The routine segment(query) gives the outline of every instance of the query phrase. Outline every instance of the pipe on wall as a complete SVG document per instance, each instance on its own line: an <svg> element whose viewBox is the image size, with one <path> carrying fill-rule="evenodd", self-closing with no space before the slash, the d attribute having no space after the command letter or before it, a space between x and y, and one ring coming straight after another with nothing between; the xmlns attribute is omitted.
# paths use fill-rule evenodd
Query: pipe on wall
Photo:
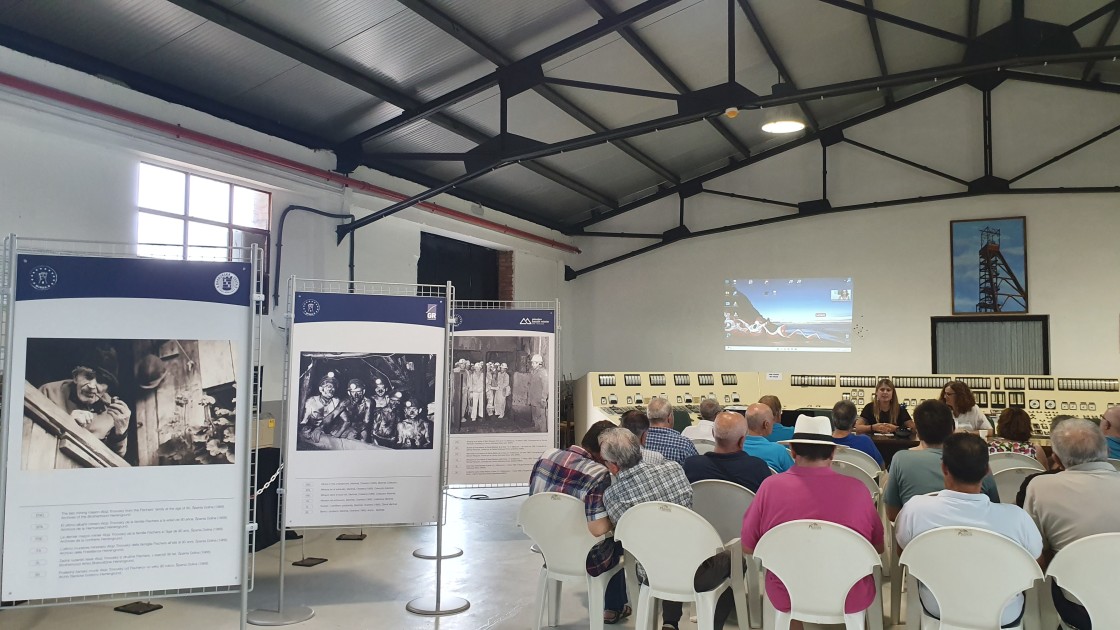
<svg viewBox="0 0 1120 630"><path fill-rule="evenodd" d="M0 85L64 105L96 114L155 132L164 136L187 141L264 164L298 173L339 185L376 197L396 202L408 199L408 195L336 173L179 126L5 73L0 73ZM420 209L465 223L569 253L581 253L581 249L568 244L430 202L415 204Z"/></svg>
<svg viewBox="0 0 1120 630"><path fill-rule="evenodd" d="M279 296L279 283L283 241L283 236L285 220L290 212L295 210L307 212L330 218L355 220L355 215L348 214L331 213L305 206L295 205L289 205L282 212L278 221L274 272L272 277L273 291L273 307L278 306ZM355 278L355 244L354 233L350 232L349 243L348 279L352 291Z"/></svg>

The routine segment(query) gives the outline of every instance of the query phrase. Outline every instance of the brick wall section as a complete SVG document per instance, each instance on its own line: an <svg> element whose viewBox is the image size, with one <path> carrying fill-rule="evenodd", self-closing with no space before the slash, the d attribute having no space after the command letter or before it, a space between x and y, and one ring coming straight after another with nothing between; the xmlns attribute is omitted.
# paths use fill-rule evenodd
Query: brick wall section
<svg viewBox="0 0 1120 630"><path fill-rule="evenodd" d="M498 299L502 301L514 301L513 280L514 276L513 259L513 251L498 251Z"/></svg>

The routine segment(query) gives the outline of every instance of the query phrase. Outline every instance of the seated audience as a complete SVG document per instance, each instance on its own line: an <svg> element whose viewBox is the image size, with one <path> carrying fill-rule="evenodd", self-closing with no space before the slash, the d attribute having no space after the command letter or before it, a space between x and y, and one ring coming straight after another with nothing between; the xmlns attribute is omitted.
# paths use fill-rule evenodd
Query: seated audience
<svg viewBox="0 0 1120 630"><path fill-rule="evenodd" d="M695 424L684 429L681 433L686 439L693 440L697 439L714 440L713 435L713 430L714 420L717 414L721 412L722 408L716 400L709 398L701 401L699 405L700 420Z"/></svg>
<svg viewBox="0 0 1120 630"><path fill-rule="evenodd" d="M689 482L713 479L728 481L745 487L753 492L757 492L759 484L772 473L767 464L760 459L747 454L742 450L747 431L747 421L741 414L727 411L719 413L715 418L713 434L715 439L715 447L712 452L687 458L683 467Z"/></svg>
<svg viewBox="0 0 1120 630"><path fill-rule="evenodd" d="M605 420L592 424L580 443L563 450L549 448L535 464L531 474L529 493L556 492L576 497L584 503L588 529L595 537L607 534L614 528L604 503L604 493L611 483L610 471L601 463L599 437L604 430L615 428L612 422ZM619 571L608 583L605 599L604 619L605 623L614 623L630 614L623 572ZM598 576L615 566L620 559L622 548L609 536L589 550L585 566L589 575Z"/></svg>
<svg viewBox="0 0 1120 630"><path fill-rule="evenodd" d="M1111 459L1120 459L1120 406L1115 406L1110 408L1102 415L1101 428L1106 440L1108 448L1108 457Z"/></svg>
<svg viewBox="0 0 1120 630"><path fill-rule="evenodd" d="M956 425L956 430L963 431L977 432L981 430L991 431L992 427L990 421L980 410L968 385L961 381L950 381L945 385L939 399L951 408Z"/></svg>
<svg viewBox="0 0 1120 630"><path fill-rule="evenodd" d="M741 540L745 553L752 553L761 537L771 529L786 522L801 519L814 519L832 522L851 528L863 536L881 553L883 549L883 523L865 486L856 479L839 474L831 469L832 456L836 447L831 436L831 425L827 418L802 416L797 419L794 436L789 442L796 464L784 474L771 476L763 482L744 518ZM844 613L852 613L867 609L875 597L875 584L872 576L868 575L853 586L846 599ZM766 594L776 610L787 612L791 609L789 594L784 585L776 576L768 572L766 576ZM791 627L799 630L802 626L800 621L794 620Z"/></svg>
<svg viewBox="0 0 1120 630"><path fill-rule="evenodd" d="M892 434L901 427L913 428L911 419L906 409L900 405L893 382L885 378L878 381L874 399L864 407L860 414L859 420L855 427L855 433L871 433Z"/></svg>
<svg viewBox="0 0 1120 630"><path fill-rule="evenodd" d="M692 488L681 467L675 463L667 460L656 463L643 461L640 444L632 433L623 429L606 429L600 436L601 457L615 479L604 495L604 501L610 520L616 524L630 507L649 501L663 501L691 508L692 503ZM694 578L694 586L698 591L712 590L730 575L730 555L725 551L709 559L698 568ZM682 615L682 602L662 601L663 628L677 629ZM721 629L729 615L733 604L731 589L727 589L718 600L715 612L715 629ZM638 566L639 577L644 579L644 571Z"/></svg>
<svg viewBox="0 0 1120 630"><path fill-rule="evenodd" d="M642 448L643 460L650 463L656 463L664 460L664 458L660 453L647 449L645 445L647 434L650 427L650 423L646 414L638 410L629 410L621 416L619 426L630 431L638 438Z"/></svg>
<svg viewBox="0 0 1120 630"><path fill-rule="evenodd" d="M1044 540L1043 567L1066 546L1084 537L1102 533L1120 532L1120 475L1107 460L1107 445L1101 430L1091 421L1080 419L1069 419L1053 430L1051 436L1054 453L1065 466L1065 470L1057 474L1036 478L1026 490L1024 508L1037 524ZM1081 630L1090 630L1091 624L1085 609L1078 603L1070 601L1062 589L1055 586L1052 591L1055 605L1064 622Z"/></svg>
<svg viewBox="0 0 1120 630"><path fill-rule="evenodd" d="M996 435L988 440L989 454L1005 452L1023 454L1033 457L1046 469L1050 465L1043 449L1035 447L1030 441L1032 433L1030 416L1023 408L1009 407L1002 411L996 423Z"/></svg>
<svg viewBox="0 0 1120 630"><path fill-rule="evenodd" d="M774 427L775 418L770 407L762 403L754 403L748 407L745 414L748 425L748 435L744 443L743 450L748 454L763 460L770 468L779 473L788 470L794 463L787 449L780 444L771 442L767 439Z"/></svg>
<svg viewBox="0 0 1120 630"><path fill-rule="evenodd" d="M883 457L871 439L865 435L857 435L853 431L856 420L856 406L849 400L843 400L836 403L832 410L832 417L833 437L836 443L865 453L870 456L882 467L884 463Z"/></svg>
<svg viewBox="0 0 1120 630"><path fill-rule="evenodd" d="M1049 465L1045 471L1032 474L1026 477L1018 490L1015 501L1016 505L1023 508L1027 488L1033 479L1041 475L1054 474L1064 470L1064 466L1056 452L1052 451L1048 458ZM1052 434L1061 422L1076 418L1071 415L1062 414L1054 417L1051 421L1050 433Z"/></svg>
<svg viewBox="0 0 1120 630"><path fill-rule="evenodd" d="M978 436L967 433L957 433L946 438L941 450L944 489L933 495L914 496L902 509L895 522L895 536L900 550L921 534L937 527L963 526L987 529L1010 539L1022 547L1035 559L1042 554L1042 539L1035 524L1024 510L1016 506L993 501L981 491L981 482L988 474L988 451L986 442ZM1024 596L1020 593L1005 606L1000 623L1005 626L1022 617L1024 606ZM940 619L940 610L938 604L926 587L919 583L920 601L927 614ZM981 588L976 596L984 596ZM966 574L967 567L959 567Z"/></svg>
<svg viewBox="0 0 1120 630"><path fill-rule="evenodd" d="M912 497L944 489L944 477L941 471L942 443L953 433L955 425L951 409L945 404L938 401L926 400L916 407L914 415L915 429L920 443L917 448L901 451L895 454L889 468L888 479L884 495L887 516L893 521L901 509ZM999 496L993 477L989 474L982 480L982 490L994 504L999 502Z"/></svg>
<svg viewBox="0 0 1120 630"><path fill-rule="evenodd" d="M789 427L782 424L782 405L779 398L773 395L764 395L757 402L767 405L773 413L774 419L771 433L766 436L767 441L778 442L790 439L793 434L793 427Z"/></svg>
<svg viewBox="0 0 1120 630"><path fill-rule="evenodd" d="M647 405L647 414L650 424L650 428L646 436L645 447L662 455L667 459L681 464L689 457L698 454L692 442L673 429L673 410L670 404L665 398L653 397Z"/></svg>

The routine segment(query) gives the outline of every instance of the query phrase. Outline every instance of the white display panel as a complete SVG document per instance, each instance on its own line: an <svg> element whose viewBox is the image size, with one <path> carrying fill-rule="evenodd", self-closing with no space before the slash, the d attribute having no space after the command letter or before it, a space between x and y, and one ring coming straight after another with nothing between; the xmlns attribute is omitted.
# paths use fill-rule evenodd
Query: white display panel
<svg viewBox="0 0 1120 630"><path fill-rule="evenodd" d="M852 304L852 278L725 279L722 300L723 328L726 350L771 351L851 352Z"/></svg>
<svg viewBox="0 0 1120 630"><path fill-rule="evenodd" d="M6 484L3 511L3 600L29 600L240 585L244 546L248 426L252 276L250 264L22 255L18 256L7 403L4 410Z"/></svg>
<svg viewBox="0 0 1120 630"><path fill-rule="evenodd" d="M285 440L285 527L346 526L430 523L436 521L440 481L441 430L445 390L446 302L444 298L295 292L294 321L290 339L288 417Z"/></svg>
<svg viewBox="0 0 1120 630"><path fill-rule="evenodd" d="M452 340L451 401L448 484L460 485L527 484L533 467L543 451L555 445L556 407L555 311L523 309L456 309L454 335Z"/></svg>

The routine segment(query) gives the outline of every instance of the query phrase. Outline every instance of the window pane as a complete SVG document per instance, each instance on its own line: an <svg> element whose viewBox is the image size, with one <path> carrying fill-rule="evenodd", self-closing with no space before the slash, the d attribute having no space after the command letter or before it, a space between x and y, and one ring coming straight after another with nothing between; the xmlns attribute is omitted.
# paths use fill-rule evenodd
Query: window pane
<svg viewBox="0 0 1120 630"><path fill-rule="evenodd" d="M181 259L183 255L183 220L141 212L138 217L137 241L138 245L137 252L140 256Z"/></svg>
<svg viewBox="0 0 1120 630"><path fill-rule="evenodd" d="M177 214L184 214L186 176L184 173L147 164L141 164L139 168L139 186L138 205L143 208Z"/></svg>
<svg viewBox="0 0 1120 630"><path fill-rule="evenodd" d="M229 229L195 222L188 222L188 260L228 260L229 255L228 246Z"/></svg>
<svg viewBox="0 0 1120 630"><path fill-rule="evenodd" d="M192 175L189 182L190 187L189 214L194 217L229 223L229 205L230 185L225 183Z"/></svg>
<svg viewBox="0 0 1120 630"><path fill-rule="evenodd" d="M233 242L234 246L248 248L255 244L265 250L265 258L267 261L267 235L258 233L247 232L233 229ZM244 252L241 256L244 260L248 260L248 252Z"/></svg>
<svg viewBox="0 0 1120 630"><path fill-rule="evenodd" d="M233 197L233 217L232 222L237 225L261 229L269 229L269 217L270 195L255 190L234 186Z"/></svg>

